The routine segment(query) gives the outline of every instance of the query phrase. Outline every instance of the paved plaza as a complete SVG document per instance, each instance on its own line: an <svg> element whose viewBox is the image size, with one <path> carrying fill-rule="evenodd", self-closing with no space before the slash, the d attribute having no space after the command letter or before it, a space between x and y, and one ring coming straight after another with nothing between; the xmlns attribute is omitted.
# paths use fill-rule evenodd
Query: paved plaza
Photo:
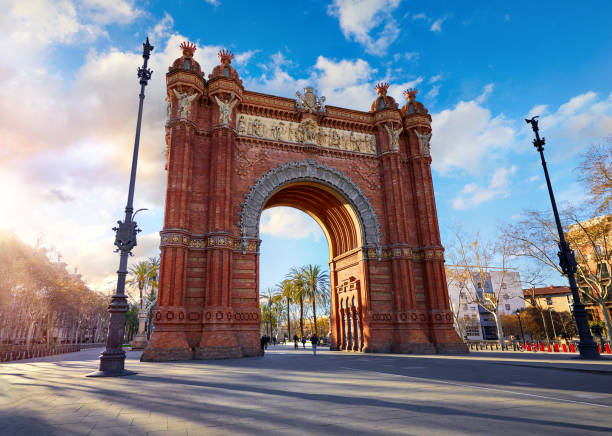
<svg viewBox="0 0 612 436"><path fill-rule="evenodd" d="M269 349L264 357L219 361L192 361L168 363L140 363L140 352L129 352L126 367L138 371L138 375L122 378L85 378L85 374L97 369L98 349L0 365L0 435L52 434L115 435L133 434L176 435L277 434L281 435L378 434L444 435L451 434L532 434L581 435L610 433L612 426L612 360L588 363L557 355L510 353L473 353L469 356L430 356L340 353L321 349L315 358L310 349L295 351L292 346L279 346Z"/></svg>

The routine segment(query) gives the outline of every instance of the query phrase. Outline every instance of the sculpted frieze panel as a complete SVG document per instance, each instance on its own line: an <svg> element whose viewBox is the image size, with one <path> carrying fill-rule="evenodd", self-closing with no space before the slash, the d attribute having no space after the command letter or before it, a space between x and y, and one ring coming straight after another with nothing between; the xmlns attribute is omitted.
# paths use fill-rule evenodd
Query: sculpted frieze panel
<svg viewBox="0 0 612 436"><path fill-rule="evenodd" d="M376 154L376 140L374 135L318 126L314 121L308 119L300 123L273 119L244 114L238 114L237 130L239 135L304 144L313 144L322 147L372 154Z"/></svg>

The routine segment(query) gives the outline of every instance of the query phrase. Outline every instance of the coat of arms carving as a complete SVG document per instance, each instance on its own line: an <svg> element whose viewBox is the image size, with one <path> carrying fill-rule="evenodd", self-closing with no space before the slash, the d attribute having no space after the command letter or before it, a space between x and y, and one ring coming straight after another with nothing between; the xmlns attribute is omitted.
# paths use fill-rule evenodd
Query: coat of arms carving
<svg viewBox="0 0 612 436"><path fill-rule="evenodd" d="M313 87L306 87L302 89L303 95L298 91L296 94L296 107L303 110L307 111L311 113L318 113L326 111L325 104L325 100L326 100L324 96L318 97L317 92Z"/></svg>

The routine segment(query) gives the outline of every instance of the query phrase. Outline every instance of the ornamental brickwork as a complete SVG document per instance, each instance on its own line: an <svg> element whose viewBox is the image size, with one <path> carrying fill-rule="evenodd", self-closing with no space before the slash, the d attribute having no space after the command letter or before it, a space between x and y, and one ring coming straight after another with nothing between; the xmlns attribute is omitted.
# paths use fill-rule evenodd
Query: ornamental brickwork
<svg viewBox="0 0 612 436"><path fill-rule="evenodd" d="M295 100L247 91L231 63L232 53L224 49L219 55L221 61L206 78L193 56L195 45L183 44L183 56L175 61L167 74L168 119L166 126L167 186L161 248L158 306L155 315L155 329L141 359L148 361L229 358L260 355L259 264L259 219L264 209L276 206L291 206L309 213L322 226L329 245L332 349L367 352L436 353L468 352L454 330L444 271L444 252L440 239L430 165L431 116L415 98L416 90L406 90L407 103L400 109L392 97L386 95L388 84L377 84L378 97L368 113L326 105L326 100L310 87L297 91Z"/></svg>

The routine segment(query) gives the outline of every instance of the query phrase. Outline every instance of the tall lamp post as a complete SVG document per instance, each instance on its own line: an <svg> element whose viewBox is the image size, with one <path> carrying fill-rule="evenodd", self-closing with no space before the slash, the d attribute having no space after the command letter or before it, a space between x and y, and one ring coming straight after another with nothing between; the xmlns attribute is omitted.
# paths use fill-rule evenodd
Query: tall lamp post
<svg viewBox="0 0 612 436"><path fill-rule="evenodd" d="M152 74L151 70L147 68L150 53L154 48L147 38L143 46L143 55L144 61L143 66L138 68L137 73L141 87L140 89L138 114L129 187L124 221L118 221L118 226L113 228L116 233L116 238L114 244L117 248L114 252L120 252L120 258L116 291L109 306L110 321L105 351L101 353L99 371L88 374L87 377L110 377L132 375L136 372L125 370L124 366L126 355L123 349L123 344L125 325L125 314L129 309L125 292L128 258L131 254L131 250L137 245L137 234L140 230L134 220L135 215L133 207L133 202L138 155L144 95L145 88Z"/></svg>
<svg viewBox="0 0 612 436"><path fill-rule="evenodd" d="M521 315L523 311L524 310L518 309L515 312L519 322L520 332L521 330L521 335L523 346L525 345L525 338L521 320Z"/></svg>
<svg viewBox="0 0 612 436"><path fill-rule="evenodd" d="M271 341L272 335L272 297L273 296L269 295L269 308L268 306L269 312L269 331L270 335L269 337Z"/></svg>
<svg viewBox="0 0 612 436"><path fill-rule="evenodd" d="M536 137L533 141L534 146L540 154L542 164L544 171L555 220L557 229L559 236L559 263L562 270L568 279L573 298L573 314L577 324L580 341L578 345L580 357L584 359L598 359L600 356L591 334L588 324L587 317L587 313L584 306L581 302L579 293L575 278L575 273L577 269L577 264L574 255L565 239L558 212L543 152L545 142L545 138L540 138L537 116L530 119L525 119L526 123L530 124Z"/></svg>

